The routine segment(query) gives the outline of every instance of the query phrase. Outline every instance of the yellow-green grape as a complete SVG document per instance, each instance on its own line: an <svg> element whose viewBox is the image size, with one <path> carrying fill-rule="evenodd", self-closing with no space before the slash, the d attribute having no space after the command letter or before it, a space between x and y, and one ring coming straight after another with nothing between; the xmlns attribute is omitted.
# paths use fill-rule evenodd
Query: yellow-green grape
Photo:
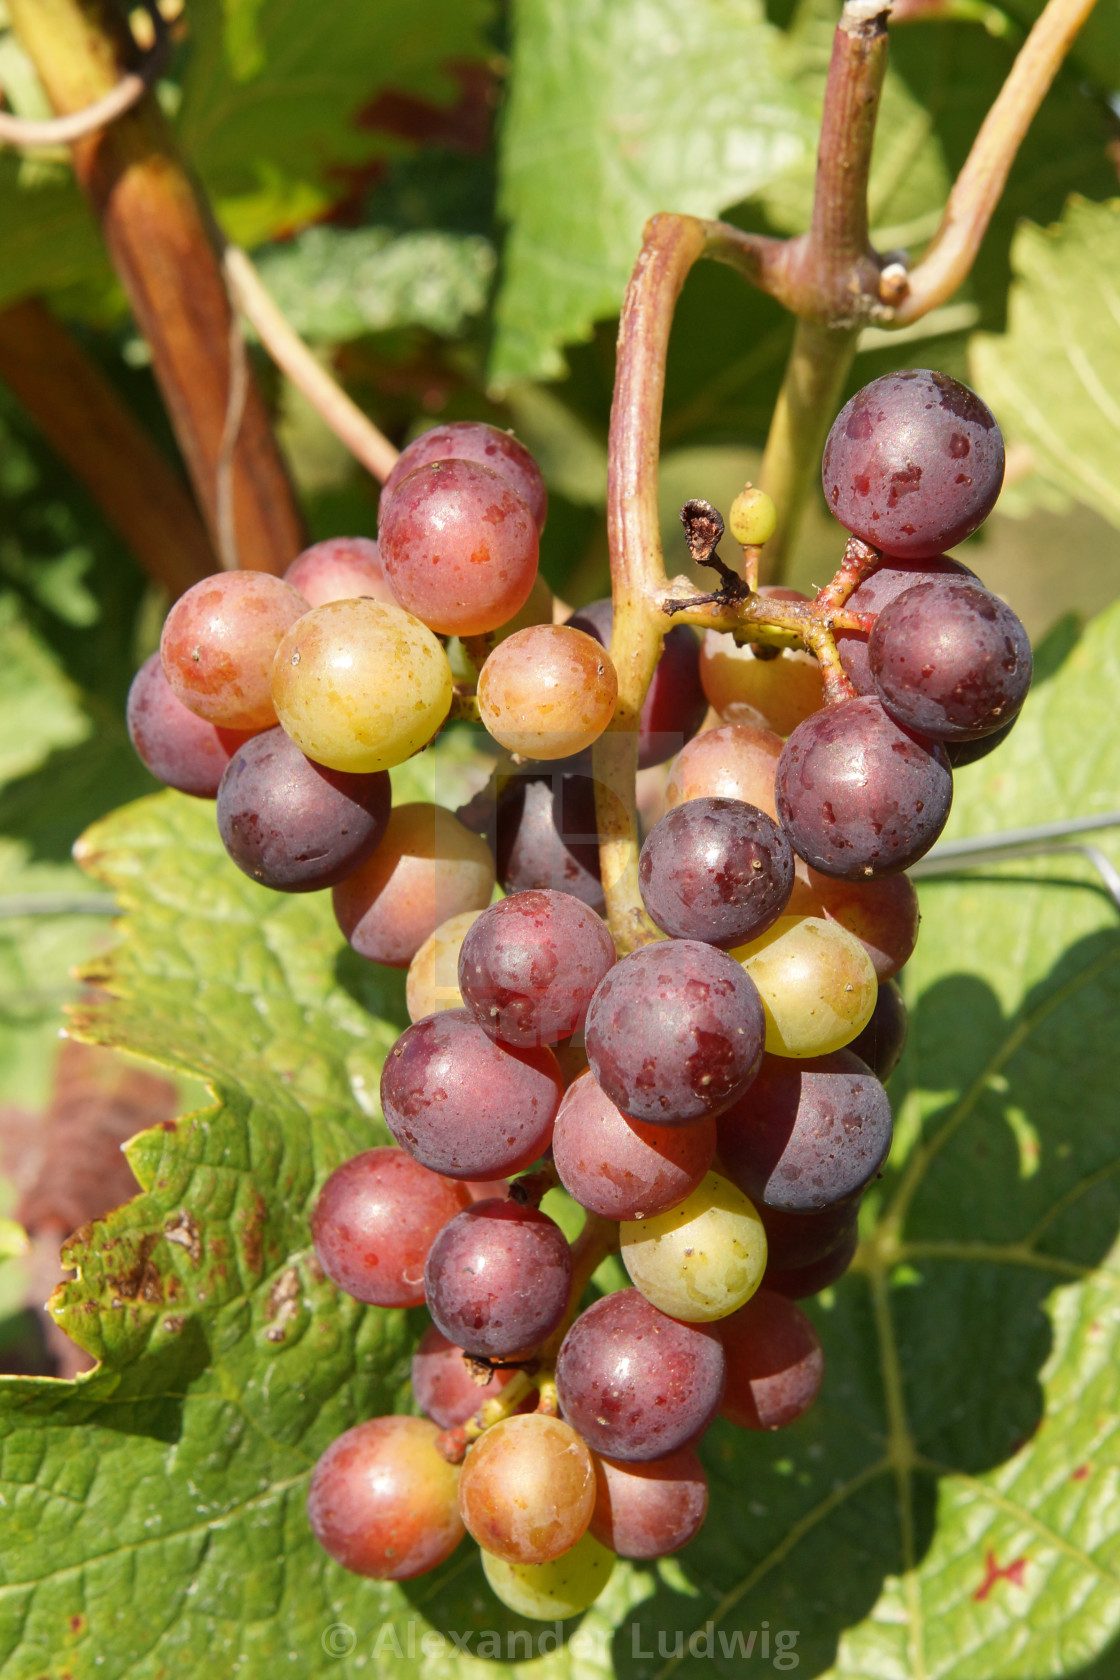
<svg viewBox="0 0 1120 1680"><path fill-rule="evenodd" d="M773 536L777 522L777 515L774 503L765 492L748 484L734 499L730 508L728 525L733 538L743 546L761 546Z"/></svg>
<svg viewBox="0 0 1120 1680"><path fill-rule="evenodd" d="M620 1223L621 1256L630 1278L642 1295L664 1314L688 1322L711 1322L735 1313L758 1289L766 1267L767 1243L764 1228L752 1202L728 1179L709 1171L694 1191L674 1208L645 1219Z"/></svg>
<svg viewBox="0 0 1120 1680"><path fill-rule="evenodd" d="M406 984L406 1005L410 1020L414 1023L429 1015L446 1010L465 1007L458 983L458 961L463 941L469 928L483 911L469 910L450 917L439 925L420 947L409 966Z"/></svg>
<svg viewBox="0 0 1120 1680"><path fill-rule="evenodd" d="M592 636L568 626L541 625L520 630L501 643L488 658L480 673L477 694L481 720L494 739L511 751L528 758L549 760L571 756L592 744L610 723L617 697L617 677L608 653Z"/></svg>
<svg viewBox="0 0 1120 1680"><path fill-rule="evenodd" d="M812 916L785 916L776 921L760 938L729 953L739 960L757 987L766 1017L766 1049L769 1053L796 1058L812 1058L827 1055L851 1043L869 1022L877 1000L877 981L874 964L862 942L839 923Z"/></svg>
<svg viewBox="0 0 1120 1680"><path fill-rule="evenodd" d="M436 635L403 609L365 597L330 602L302 616L280 643L273 666L272 697L280 723L306 756L332 770L363 773L384 770L404 761L429 742L446 717L452 700L452 677L446 654Z"/></svg>
<svg viewBox="0 0 1120 1680"><path fill-rule="evenodd" d="M615 1556L587 1531L571 1549L557 1558L541 1564L520 1564L510 1563L483 1550L481 1556L484 1572L492 1589L501 1602L518 1614L541 1621L563 1620L581 1613L599 1596L607 1584L615 1564Z"/></svg>

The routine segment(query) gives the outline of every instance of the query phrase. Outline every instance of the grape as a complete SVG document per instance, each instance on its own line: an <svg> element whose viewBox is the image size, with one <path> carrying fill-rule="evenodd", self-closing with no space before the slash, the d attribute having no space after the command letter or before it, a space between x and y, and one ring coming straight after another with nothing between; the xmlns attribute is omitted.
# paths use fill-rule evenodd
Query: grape
<svg viewBox="0 0 1120 1680"><path fill-rule="evenodd" d="M1030 686L1032 667L1030 643L1022 623L1005 603L975 582L940 580L917 585L896 598L878 617L869 640L869 660L878 695L894 721L938 739L965 740L984 736L1006 724L1020 709Z"/></svg>
<svg viewBox="0 0 1120 1680"><path fill-rule="evenodd" d="M818 1212L792 1213L769 1207L761 1201L755 1205L767 1234L767 1271L764 1282L769 1288L771 1275L810 1266L830 1255L847 1241L858 1217L861 1192L853 1197Z"/></svg>
<svg viewBox="0 0 1120 1680"><path fill-rule="evenodd" d="M885 1089L864 1062L847 1049L804 1062L768 1055L747 1097L718 1121L718 1149L723 1170L755 1203L789 1212L819 1211L852 1199L882 1169L892 1142L892 1115Z"/></svg>
<svg viewBox="0 0 1120 1680"><path fill-rule="evenodd" d="M622 1222L620 1234L621 1258L634 1285L657 1309L677 1319L698 1323L721 1319L740 1308L760 1285L768 1256L765 1232L755 1207L742 1191L725 1177L709 1171L696 1189L673 1209L639 1220Z"/></svg>
<svg viewBox="0 0 1120 1680"><path fill-rule="evenodd" d="M663 638L662 649L639 716L638 768L645 769L664 763L699 731L707 711L707 702L699 675L700 641L687 625L677 625ZM590 635L609 651L613 627L613 603L608 597L582 607L567 620L568 626Z"/></svg>
<svg viewBox="0 0 1120 1680"><path fill-rule="evenodd" d="M582 1027L593 992L615 961L614 945L604 922L576 897L550 890L517 893L488 908L466 934L459 960L459 982L465 1004L484 1031L501 1043L523 1047L552 1043L568 1037Z"/></svg>
<svg viewBox="0 0 1120 1680"><path fill-rule="evenodd" d="M219 728L253 732L273 726L278 718L270 688L274 655L286 632L310 610L304 598L280 579L257 570L220 573L193 585L171 608L161 633L160 652L164 673L175 696L196 715Z"/></svg>
<svg viewBox="0 0 1120 1680"><path fill-rule="evenodd" d="M975 579L975 574L965 565L941 554L925 560L886 559L860 583L847 602L847 609L855 613L875 615L884 610L897 596L915 586L931 579L950 578ZM861 695L874 695L875 687L870 668L868 651L869 633L837 628L834 635L844 671Z"/></svg>
<svg viewBox="0 0 1120 1680"><path fill-rule="evenodd" d="M585 1048L573 1039L556 1044L552 1048L562 1072L566 1089L585 1073L590 1070Z"/></svg>
<svg viewBox="0 0 1120 1680"><path fill-rule="evenodd" d="M869 1022L878 993L874 965L861 942L838 923L814 917L782 916L764 935L732 952L756 985L766 1019L765 1049L774 1056L805 1058L825 1056L851 1042Z"/></svg>
<svg viewBox="0 0 1120 1680"><path fill-rule="evenodd" d="M850 1043L849 1050L867 1063L880 1081L885 1083L899 1062L905 1047L908 1031L907 1013L901 991L893 981L880 985L875 1009L868 1024L857 1038Z"/></svg>
<svg viewBox="0 0 1120 1680"><path fill-rule="evenodd" d="M484 1385L476 1382L473 1378L462 1350L446 1338L434 1324L430 1324L421 1339L411 1363L411 1382L415 1398L422 1411L442 1429L450 1429L467 1421L489 1400L498 1396L517 1373L515 1369L493 1369ZM528 1398L536 1405L535 1390Z"/></svg>
<svg viewBox="0 0 1120 1680"><path fill-rule="evenodd" d="M765 492L748 483L734 498L729 509L728 528L734 540L743 546L761 546L772 537L777 527L777 510L773 501Z"/></svg>
<svg viewBox="0 0 1120 1680"><path fill-rule="evenodd" d="M464 1534L457 1498L458 1471L436 1451L437 1426L425 1419L390 1415L361 1423L335 1440L319 1460L311 1477L307 1514L316 1539L336 1561L350 1572L380 1580L406 1580L435 1568L452 1553Z"/></svg>
<svg viewBox="0 0 1120 1680"><path fill-rule="evenodd" d="M333 889L333 905L340 928L354 949L371 960L392 967L408 967L427 938L445 921L466 911L481 911L490 902L494 881L493 859L487 844L442 807L418 801L393 808L381 844L363 866Z"/></svg>
<svg viewBox="0 0 1120 1680"><path fill-rule="evenodd" d="M811 1264L785 1270L768 1271L765 1279L767 1288L793 1299L801 1299L817 1294L838 1280L849 1269L859 1244L858 1229L853 1221L838 1244L825 1255Z"/></svg>
<svg viewBox="0 0 1120 1680"><path fill-rule="evenodd" d="M489 656L480 673L477 692L480 717L488 732L504 747L527 758L551 760L569 757L589 746L604 731L612 717L617 696L617 677L608 655L592 638L565 626L542 625L521 630L500 643Z"/></svg>
<svg viewBox="0 0 1120 1680"><path fill-rule="evenodd" d="M896 975L915 950L920 917L917 894L908 876L902 873L871 881L847 882L819 874L798 860L794 887L787 914L814 916L837 922L857 937L870 957L880 984Z"/></svg>
<svg viewBox="0 0 1120 1680"><path fill-rule="evenodd" d="M1002 745L1013 729L1020 713L1016 713L1011 719L999 728L982 737L971 740L952 740L943 742L950 766L954 770L981 760Z"/></svg>
<svg viewBox="0 0 1120 1680"><path fill-rule="evenodd" d="M395 486L389 508L380 519L380 551L392 589L403 607L440 635L474 636L500 628L526 603L537 575L538 533L527 505L504 478L471 460L445 459L414 469Z"/></svg>
<svg viewBox="0 0 1120 1680"><path fill-rule="evenodd" d="M596 1479L590 1452L569 1424L553 1416L530 1414L511 1417L492 1425L472 1444L461 1471L459 1492L460 1514L469 1533L485 1551L514 1564L544 1564L569 1551L587 1530L595 1503Z"/></svg>
<svg viewBox="0 0 1120 1680"><path fill-rule="evenodd" d="M574 895L595 910L603 909L604 899L600 875L594 781L588 776L567 773L554 778L513 776L500 795L488 829L495 850L498 880L507 893L550 888Z"/></svg>
<svg viewBox="0 0 1120 1680"><path fill-rule="evenodd" d="M686 746L673 763L666 789L666 804L670 809L697 798L720 797L739 799L758 808L776 820L775 777L784 742L775 732L748 724L731 724L704 732Z"/></svg>
<svg viewBox="0 0 1120 1680"><path fill-rule="evenodd" d="M798 855L821 873L850 880L871 879L905 870L934 844L948 817L952 796L952 778L942 746L897 726L876 699L863 697L829 706L801 724L785 744L777 771L777 805L780 819Z"/></svg>
<svg viewBox="0 0 1120 1680"><path fill-rule="evenodd" d="M436 1175L414 1161L401 1149L379 1146L345 1161L327 1180L319 1194L311 1218L312 1239L320 1265L331 1280L354 1299L385 1307L416 1306L424 1302L423 1266L437 1233L471 1201L465 1187Z"/></svg>
<svg viewBox="0 0 1120 1680"><path fill-rule="evenodd" d="M788 735L802 720L824 706L823 677L820 665L808 651L798 648L773 650L777 657L759 656L751 644L737 645L733 633L706 630L701 652L700 675L708 701L726 723L746 724Z"/></svg>
<svg viewBox="0 0 1120 1680"><path fill-rule="evenodd" d="M184 793L203 798L215 798L221 777L232 756L251 736L244 732L216 728L181 703L167 681L158 652L150 656L136 673L129 690L126 715L129 735L134 749L146 768L160 781Z"/></svg>
<svg viewBox="0 0 1120 1680"><path fill-rule="evenodd" d="M431 1316L443 1334L467 1352L482 1358L506 1360L528 1355L556 1329L566 1310L572 1278L571 1251L558 1225L538 1209L506 1200L476 1201L448 1223L433 1242L425 1268L426 1297Z"/></svg>
<svg viewBox="0 0 1120 1680"><path fill-rule="evenodd" d="M810 1407L820 1391L824 1372L824 1359L819 1336L808 1318L788 1297L761 1288L740 1311L719 1326L727 1363L727 1384L720 1414L735 1426L753 1430L774 1430L791 1424Z"/></svg>
<svg viewBox="0 0 1120 1680"><path fill-rule="evenodd" d="M460 421L436 426L417 437L402 451L381 490L378 520L384 520L397 488L404 478L420 467L451 459L474 461L496 473L507 482L528 507L538 530L543 532L547 510L547 492L539 469L530 451L510 433L482 422Z"/></svg>
<svg viewBox="0 0 1120 1680"><path fill-rule="evenodd" d="M462 944L468 930L481 914L482 910L469 910L450 917L439 925L420 947L409 966L406 984L406 1004L410 1020L415 1023L426 1016L446 1010L464 1008L463 999L458 984L458 962Z"/></svg>
<svg viewBox="0 0 1120 1680"><path fill-rule="evenodd" d="M655 923L673 938L705 941L725 948L757 937L783 913L794 884L794 857L788 841L775 821L758 808L734 799L705 797L675 807L649 832L639 856L640 895Z"/></svg>
<svg viewBox="0 0 1120 1680"><path fill-rule="evenodd" d="M543 1048L517 1050L494 1044L465 1009L444 1011L415 1023L401 1035L386 1058L380 1085L381 1104L387 1124L395 1139L416 1159L432 1170L457 1179L495 1178L525 1169L548 1147L563 1088L559 1066L551 1052Z"/></svg>
<svg viewBox="0 0 1120 1680"><path fill-rule="evenodd" d="M444 722L452 700L452 679L444 648L425 626L402 609L366 598L335 601L314 609L286 635L277 650L272 675L272 695L279 721L307 757L332 769L368 774L399 764L426 745Z"/></svg>
<svg viewBox="0 0 1120 1680"><path fill-rule="evenodd" d="M597 1495L590 1527L595 1537L617 1555L633 1559L656 1559L677 1551L691 1540L702 1526L708 1507L708 1482L700 1461L693 1449L685 1447L662 1459L646 1463L625 1463L601 1457L595 1463Z"/></svg>
<svg viewBox="0 0 1120 1680"><path fill-rule="evenodd" d="M480 1559L488 1582L498 1600L519 1615L542 1621L564 1620L581 1613L600 1595L610 1578L615 1559L588 1531L568 1552L545 1564L512 1564L483 1550Z"/></svg>
<svg viewBox="0 0 1120 1680"><path fill-rule="evenodd" d="M556 1365L556 1380L562 1411L593 1452L628 1462L660 1459L689 1442L709 1425L720 1405L724 1389L725 1359L719 1336L707 1326L677 1321L662 1314L635 1289L626 1289L602 1297L577 1318L563 1341Z"/></svg>
<svg viewBox="0 0 1120 1680"><path fill-rule="evenodd" d="M305 892L337 885L371 856L385 832L390 816L391 786L385 771L363 776L328 770L309 761L281 728L272 729L253 737L236 752L223 775L217 798L217 827L224 846L238 867L253 879L276 891Z"/></svg>
<svg viewBox="0 0 1120 1680"><path fill-rule="evenodd" d="M398 605L385 574L376 541L361 537L338 537L316 543L303 551L284 572L284 579L315 608L339 600L367 596L389 605Z"/></svg>
<svg viewBox="0 0 1120 1680"><path fill-rule="evenodd" d="M630 1119L605 1095L589 1071L568 1087L557 1114L552 1143L554 1162L564 1188L583 1207L610 1220L635 1219L665 1211L680 1202L698 1185L711 1166L715 1145L715 1122L709 1118L686 1126L657 1126Z"/></svg>
<svg viewBox="0 0 1120 1680"><path fill-rule="evenodd" d="M993 508L1004 478L1004 446L999 427L989 409L970 389L943 374L928 370L902 370L871 381L846 404L832 425L823 453L822 478L827 505L845 529L892 556L927 559L962 541L981 525Z"/></svg>
<svg viewBox="0 0 1120 1680"><path fill-rule="evenodd" d="M602 1089L631 1119L665 1124L684 1123L720 1112L745 1091L758 1070L766 1023L754 984L735 960L699 941L663 941L638 949L615 964L598 986L588 1012L584 1036L590 1065Z"/></svg>

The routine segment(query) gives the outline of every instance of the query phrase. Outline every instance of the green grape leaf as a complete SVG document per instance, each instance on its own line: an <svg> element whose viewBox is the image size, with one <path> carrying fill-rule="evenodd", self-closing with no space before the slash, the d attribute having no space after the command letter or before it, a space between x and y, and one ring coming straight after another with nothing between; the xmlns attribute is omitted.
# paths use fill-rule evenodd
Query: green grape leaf
<svg viewBox="0 0 1120 1680"><path fill-rule="evenodd" d="M976 335L971 352L975 380L1012 442L1027 445L1041 476L1120 526L1120 484L1115 467L1120 449L1120 221L1120 201L1098 204L1074 197L1057 224L1045 229L1025 223L1017 234L1012 253L1016 276L1010 297L1008 329L1002 335Z"/></svg>
<svg viewBox="0 0 1120 1680"><path fill-rule="evenodd" d="M561 345L589 338L592 323L617 312L647 217L661 209L710 216L812 158L815 136L804 99L778 72L777 36L756 0L611 0L523 0L517 9L510 100L503 133L501 207L511 226L496 313L498 336L491 367L496 383L562 374Z"/></svg>
<svg viewBox="0 0 1120 1680"><path fill-rule="evenodd" d="M54 291L110 275L99 232L67 166L29 171L11 150L0 151L0 307L31 294Z"/></svg>
<svg viewBox="0 0 1120 1680"><path fill-rule="evenodd" d="M428 230L397 235L387 228L340 229L317 226L263 256L259 265L263 280L294 329L313 340L337 341L414 324L449 337L461 332L467 319L484 310L496 256L487 239Z"/></svg>

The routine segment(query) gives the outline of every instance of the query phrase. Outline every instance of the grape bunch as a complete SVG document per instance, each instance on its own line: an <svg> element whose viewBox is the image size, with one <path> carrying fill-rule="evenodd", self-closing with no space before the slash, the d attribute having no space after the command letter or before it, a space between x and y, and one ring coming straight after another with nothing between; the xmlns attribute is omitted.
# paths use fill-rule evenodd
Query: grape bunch
<svg viewBox="0 0 1120 1680"><path fill-rule="evenodd" d="M919 907L906 871L935 841L949 813L953 768L989 752L1011 729L1031 679L1030 645L1015 615L944 549L978 528L1001 488L1004 449L993 417L974 394L936 372L908 371L873 381L840 412L824 450L825 497L850 534L841 570L813 602L788 590L758 591L739 631L670 629L637 725L639 766L664 765L664 810L645 832L636 868L648 940L616 947L605 912L592 744L612 720L619 686L610 658L612 602L595 601L563 621L536 574L545 489L531 456L509 435L473 422L437 427L406 448L382 491L378 544L340 539L305 551L282 580L238 572L205 581L178 601L130 696L129 723L139 755L170 786L216 800L219 835L242 870L279 892L331 888L339 927L362 957L407 970L408 1025L385 1058L379 1101L391 1139L341 1164L320 1189L310 1225L317 1261L340 1290L370 1306L428 1309L411 1372L417 1415L366 1419L331 1444L313 1474L308 1511L314 1534L347 1570L403 1581L438 1566L470 1533L496 1595L520 1614L551 1619L578 1614L603 1590L616 1558L655 1559L684 1547L704 1523L709 1489L696 1446L716 1417L750 1431L787 1427L813 1403L823 1380L822 1344L800 1301L835 1283L856 1255L860 1202L891 1150L893 1116L884 1086L906 1042L906 1013L895 978L916 946ZM488 789L457 814L421 802L392 806L387 771L430 741L475 669L477 715L503 752ZM732 506L731 529L749 554L773 529L766 498L750 490ZM555 1217L558 1193L582 1210L583 1228L570 1244Z"/></svg>

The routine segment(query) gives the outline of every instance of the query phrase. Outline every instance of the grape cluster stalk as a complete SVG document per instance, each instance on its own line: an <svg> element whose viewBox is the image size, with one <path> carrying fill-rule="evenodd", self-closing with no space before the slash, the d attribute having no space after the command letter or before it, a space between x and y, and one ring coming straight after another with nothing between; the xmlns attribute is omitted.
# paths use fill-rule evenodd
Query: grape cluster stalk
<svg viewBox="0 0 1120 1680"><path fill-rule="evenodd" d="M339 538L304 551L283 578L224 572L179 599L129 697L129 726L140 758L172 788L215 800L218 832L237 867L274 891L330 890L341 932L364 959L406 970L409 1025L386 1056L379 1097L392 1145L375 1143L326 1178L310 1216L315 1254L339 1291L384 1310L426 1306L430 1319L411 1366L417 1415L365 1419L329 1446L313 1474L307 1514L318 1540L344 1568L378 1579L405 1580L439 1566L469 1533L495 1594L517 1612L550 1620L578 1614L604 1589L616 1557L656 1559L687 1545L705 1520L709 1487L696 1446L716 1419L752 1431L789 1427L815 1401L825 1375L821 1340L799 1301L832 1285L853 1261L861 1196L886 1163L893 1135L886 1081L904 1049L907 1016L896 979L918 938L917 898L906 872L935 842L949 813L955 767L991 751L1012 727L1031 680L1031 649L1015 615L944 549L978 528L1002 484L1003 446L995 419L973 393L942 374L917 369L874 380L837 415L824 452L824 493L849 537L835 578L813 598L755 588L759 548L774 534L773 505L749 485L729 511L742 571L719 556L725 522L707 503L686 503L683 518L692 555L719 575L708 594L675 581L651 606L620 567L615 600L589 603L560 623L536 570L547 495L533 457L510 435L476 422L439 426L405 449L384 488L378 542ZM420 801L393 806L387 771L424 747L452 715L476 714L501 751L490 787L457 814ZM618 768L669 762L663 814L640 836ZM584 1213L573 1243L542 1204L558 1188ZM659 624L651 666L640 615Z"/></svg>

